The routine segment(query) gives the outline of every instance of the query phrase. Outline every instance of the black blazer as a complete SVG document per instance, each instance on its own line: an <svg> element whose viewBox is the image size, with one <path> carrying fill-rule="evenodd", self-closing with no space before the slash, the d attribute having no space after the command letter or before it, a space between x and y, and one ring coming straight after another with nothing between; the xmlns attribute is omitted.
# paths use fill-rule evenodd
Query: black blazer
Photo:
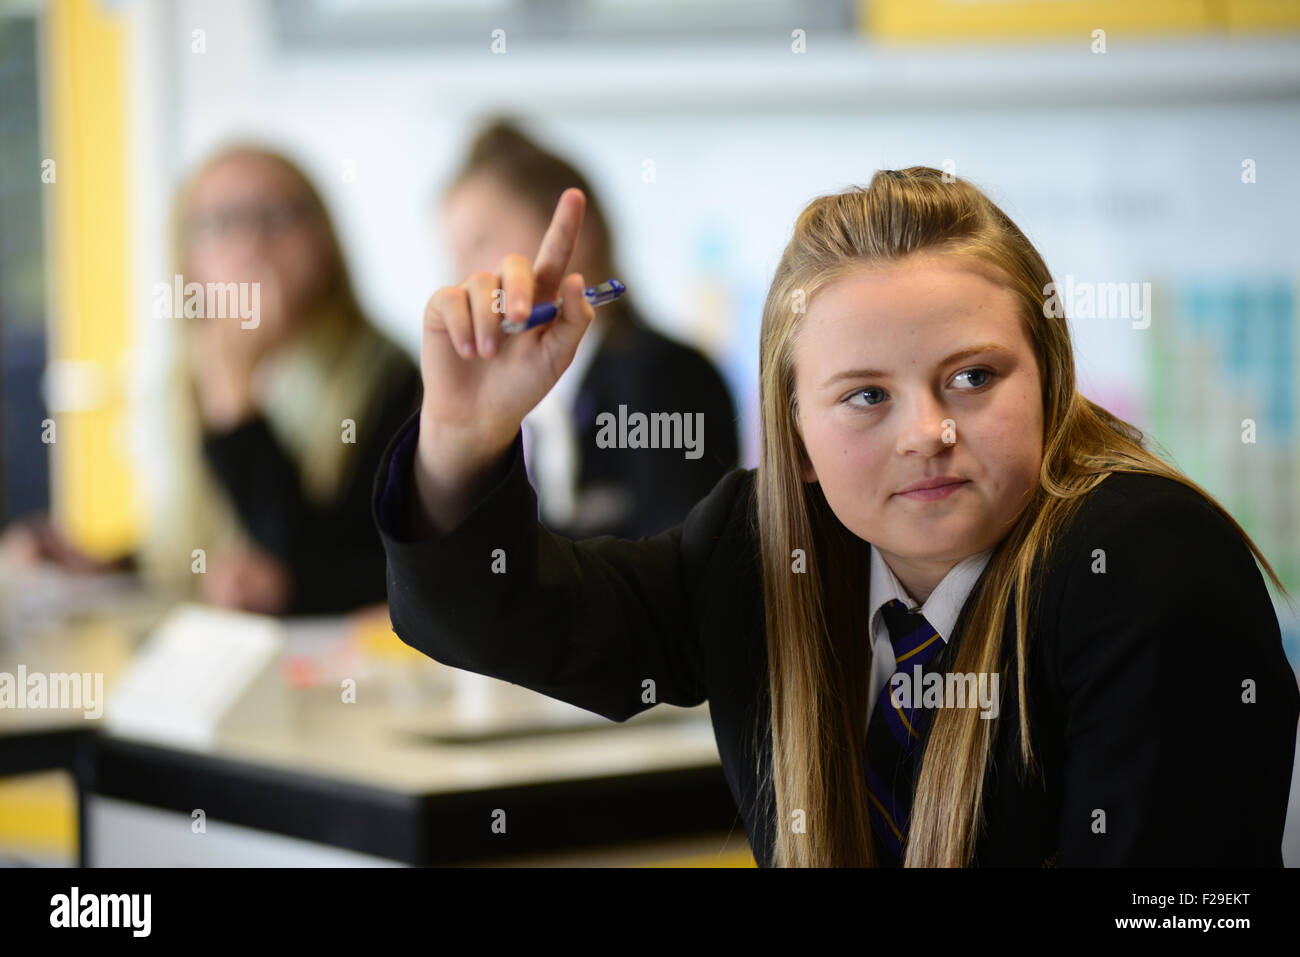
<svg viewBox="0 0 1300 957"><path fill-rule="evenodd" d="M735 406L724 379L704 354L653 329L631 308L624 305L614 314L573 398L572 423L580 457L576 478L577 514L572 525L551 530L577 539L604 534L630 539L655 534L681 522L689 510L740 460ZM606 411L618 416L620 403L629 412L702 414L703 428L702 456L689 460L682 449L629 449L597 447L598 416Z"/></svg>
<svg viewBox="0 0 1300 957"><path fill-rule="evenodd" d="M1296 678L1282 651L1278 621L1253 556L1228 523L1195 493L1166 478L1114 473L1089 496L1054 552L1038 594L1031 671L1030 728L1046 781L1020 779L1016 681L1004 680L995 756L984 784L985 821L971 862L978 866L1108 866L1279 865L1300 706ZM770 787L759 788L752 729L757 708L764 762L770 766L766 645L752 470L734 469L672 530L634 542L605 537L575 542L547 531L536 521L536 499L525 475L520 438L498 466L499 480L461 524L441 539L412 540L408 511L418 413L392 441L376 478L374 512L388 558L389 608L395 631L404 642L442 663L518 684L620 722L645 709L643 681L654 679L658 701L689 708L707 700L723 768L760 866L769 866L775 803ZM494 549L505 549L506 574L492 573ZM1105 550L1106 574L1093 574L1094 549ZM1106 834L1093 834L1094 809L1105 810ZM1255 682L1255 703L1242 703L1245 680Z"/></svg>
<svg viewBox="0 0 1300 957"><path fill-rule="evenodd" d="M298 467L273 434L265 418L256 416L227 431L204 433L203 450L206 461L252 539L262 549L284 561L292 575L288 615L338 614L385 600L384 552L372 522L370 502L374 472L394 431L418 409L423 392L419 367L407 358L401 369L357 415L357 448L333 500L318 506L304 496Z"/></svg>

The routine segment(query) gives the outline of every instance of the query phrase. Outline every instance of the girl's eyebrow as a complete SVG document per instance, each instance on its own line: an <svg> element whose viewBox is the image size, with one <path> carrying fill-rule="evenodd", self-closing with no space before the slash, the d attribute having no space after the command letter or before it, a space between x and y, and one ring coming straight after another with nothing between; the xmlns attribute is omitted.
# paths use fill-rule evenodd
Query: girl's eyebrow
<svg viewBox="0 0 1300 957"><path fill-rule="evenodd" d="M949 355L940 362L939 367L976 355L991 352L996 353L1006 358L1014 358L1014 352L1004 346L994 343L985 343L964 348ZM883 377L888 376L888 372L875 369L861 368L857 369L844 370L834 374L822 383L822 388L829 386L840 380L850 378L864 378Z"/></svg>

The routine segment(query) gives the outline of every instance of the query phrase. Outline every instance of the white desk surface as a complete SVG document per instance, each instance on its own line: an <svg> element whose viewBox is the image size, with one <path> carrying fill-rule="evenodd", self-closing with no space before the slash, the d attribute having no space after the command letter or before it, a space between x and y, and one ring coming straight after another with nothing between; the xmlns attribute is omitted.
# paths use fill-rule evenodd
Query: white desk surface
<svg viewBox="0 0 1300 957"><path fill-rule="evenodd" d="M343 703L339 687L289 688L292 718L285 726L229 731L203 753L405 793L430 794L718 765L719 759L706 704L689 710L661 704L620 724L503 682L492 682L498 702L477 722L469 722L453 707L455 671L427 658L388 669L405 684L396 687L382 675L357 681L356 703ZM161 610L156 608L134 614L84 615L42 635L32 635L0 645L0 671L15 674L19 661L31 672L103 672L106 696ZM0 735L97 725L78 711L0 709ZM427 735L571 723L582 725L541 735L523 735L469 743L433 741Z"/></svg>

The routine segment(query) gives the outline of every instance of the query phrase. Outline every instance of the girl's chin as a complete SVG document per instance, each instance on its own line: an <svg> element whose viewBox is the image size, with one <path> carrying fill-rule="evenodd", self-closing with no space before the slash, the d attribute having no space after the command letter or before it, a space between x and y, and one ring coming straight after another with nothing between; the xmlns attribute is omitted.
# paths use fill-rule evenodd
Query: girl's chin
<svg viewBox="0 0 1300 957"><path fill-rule="evenodd" d="M947 561L954 555L970 555L980 550L976 537L963 532L954 533L930 534L921 531L916 524L904 529L899 529L897 534L888 538L897 547L891 547L877 544L883 539L870 540L884 551L915 561Z"/></svg>

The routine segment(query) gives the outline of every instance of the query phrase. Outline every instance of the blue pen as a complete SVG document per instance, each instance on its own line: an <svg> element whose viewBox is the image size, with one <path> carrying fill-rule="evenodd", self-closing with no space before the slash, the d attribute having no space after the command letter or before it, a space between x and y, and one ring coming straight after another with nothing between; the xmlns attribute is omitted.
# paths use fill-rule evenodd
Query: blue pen
<svg viewBox="0 0 1300 957"><path fill-rule="evenodd" d="M554 319L561 307L562 300L559 299L534 306L527 321L503 320L501 327L503 332L512 334L522 332ZM611 278L607 282L594 286L587 287L584 291L584 297L594 308L620 298L626 291L625 285L616 279Z"/></svg>

